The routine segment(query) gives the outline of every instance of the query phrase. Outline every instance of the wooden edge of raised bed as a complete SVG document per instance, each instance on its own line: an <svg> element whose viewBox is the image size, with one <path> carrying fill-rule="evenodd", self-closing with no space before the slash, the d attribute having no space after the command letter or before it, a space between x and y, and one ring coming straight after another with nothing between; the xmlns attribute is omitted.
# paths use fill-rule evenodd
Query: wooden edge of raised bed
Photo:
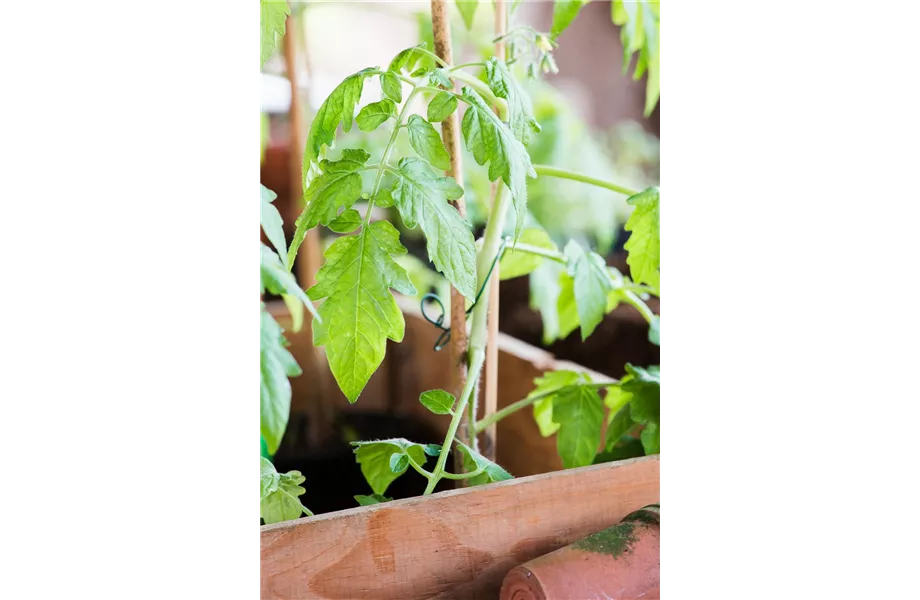
<svg viewBox="0 0 920 600"><path fill-rule="evenodd" d="M261 600L279 599L419 600L433 597L459 599L497 598L502 579L511 568L615 524L632 511L659 501L659 455L532 476L484 486L446 491L431 496L405 499L261 527Z"/></svg>

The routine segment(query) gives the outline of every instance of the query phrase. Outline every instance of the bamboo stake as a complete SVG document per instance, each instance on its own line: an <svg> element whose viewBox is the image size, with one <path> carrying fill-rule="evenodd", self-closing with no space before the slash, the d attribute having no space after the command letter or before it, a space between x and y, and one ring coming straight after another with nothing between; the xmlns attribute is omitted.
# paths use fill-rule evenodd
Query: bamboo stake
<svg viewBox="0 0 920 600"><path fill-rule="evenodd" d="M488 311L487 316L488 338L486 353L483 417L496 412L498 408L498 345L497 341L499 329L499 285L500 279L499 264L496 264L490 282ZM493 424L482 431L482 443L480 451L482 455L490 460L495 461L497 436L497 425ZM495 11L495 36L499 37L505 34L507 29L507 14L504 0L496 0L494 7ZM495 54L498 59L504 61L506 57L504 40L499 40L495 45ZM497 184L493 184L493 201L494 201L496 185L501 185L500 180Z"/></svg>
<svg viewBox="0 0 920 600"><path fill-rule="evenodd" d="M451 391L458 399L466 383L468 375L468 347L465 297L451 285L450 294L451 326L450 350L451 362L454 366L452 380ZM444 0L431 0L432 26L435 53L448 64L453 64L452 45L449 16L448 12L449 4ZM442 121L442 137L450 158L451 169L447 173L462 185L463 179L462 158L459 133L459 116L456 110L449 118ZM460 423L456 438L469 446L471 438L471 423L465 415ZM461 198L450 202L464 218L466 214L465 199ZM458 473L464 472L462 458L459 452L454 454L454 471ZM464 481L459 479L458 486L462 486ZM455 83L454 91L459 92Z"/></svg>
<svg viewBox="0 0 920 600"><path fill-rule="evenodd" d="M291 203L288 218L292 224L302 211L303 192L301 176L301 169L306 140L306 131L297 75L297 37L302 33L298 28L298 21L292 13L286 20L286 34L282 37L286 71L290 83L291 95L289 114L290 148L289 154ZM310 419L308 438L311 445L323 444L323 437L332 433L334 418L331 405L332 397L328 392L328 378L324 372L325 359L322 347L314 346L313 358L311 367L313 375L312 379L321 390L321 401L312 403L308 408ZM308 231L298 253L297 280L305 290L316 283L316 275L321 265L321 247L318 227ZM305 311L304 324L304 334L312 339L312 315Z"/></svg>

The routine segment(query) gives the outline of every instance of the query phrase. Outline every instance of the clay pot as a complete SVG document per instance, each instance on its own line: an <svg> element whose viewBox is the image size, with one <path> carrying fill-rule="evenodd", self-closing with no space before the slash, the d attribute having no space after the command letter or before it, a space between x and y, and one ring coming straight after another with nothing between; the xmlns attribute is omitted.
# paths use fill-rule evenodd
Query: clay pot
<svg viewBox="0 0 920 600"><path fill-rule="evenodd" d="M658 599L660 595L659 575L660 505L653 505L630 514L617 525L512 569L504 579L499 600L593 600Z"/></svg>

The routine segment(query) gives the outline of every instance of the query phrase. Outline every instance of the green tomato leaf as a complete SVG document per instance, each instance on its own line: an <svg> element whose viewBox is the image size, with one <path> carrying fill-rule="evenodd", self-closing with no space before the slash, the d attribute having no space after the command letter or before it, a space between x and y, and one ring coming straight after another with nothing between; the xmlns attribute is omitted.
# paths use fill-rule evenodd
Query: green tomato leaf
<svg viewBox="0 0 920 600"><path fill-rule="evenodd" d="M627 260L633 280L638 283L646 283L657 291L660 286L660 261L659 188L651 187L627 199L628 204L634 207L633 211L625 225L625 229L631 233L624 247L628 253Z"/></svg>
<svg viewBox="0 0 920 600"><path fill-rule="evenodd" d="M612 23L621 26L621 39L624 50L624 58L623 73L627 72L634 53L639 52L634 72L634 79L638 80L647 70L646 100L644 113L646 117L650 115L658 101L660 90L659 84L660 64L660 44L659 40L660 2L656 0L614 0L611 4Z"/></svg>
<svg viewBox="0 0 920 600"><path fill-rule="evenodd" d="M514 477L500 466L484 457L474 450L461 442L457 441L457 445L462 453L464 466L466 472L470 472L481 468L485 470L481 474L466 480L468 485L472 486L507 480Z"/></svg>
<svg viewBox="0 0 920 600"><path fill-rule="evenodd" d="M448 89L453 89L453 84L450 79L448 71L442 68L436 68L429 75L429 82L435 86L439 86Z"/></svg>
<svg viewBox="0 0 920 600"><path fill-rule="evenodd" d="M324 146L333 146L337 129L341 123L344 133L350 131L353 120L355 108L360 100L365 80L373 75L377 68L367 68L349 76L338 85L326 99L317 111L310 127L304 157L302 177L305 184L310 180L322 150Z"/></svg>
<svg viewBox="0 0 920 600"><path fill-rule="evenodd" d="M296 281L294 277L281 261L278 255L267 246L260 242L261 250L261 292L264 293L266 289L273 294L282 295L290 295L301 301L316 318L320 318L313 304Z"/></svg>
<svg viewBox="0 0 920 600"><path fill-rule="evenodd" d="M423 43L416 46L404 49L396 55L389 65L388 70L396 73L400 73L404 71L409 72L413 71L417 63L426 56L423 51L427 45Z"/></svg>
<svg viewBox="0 0 920 600"><path fill-rule="evenodd" d="M396 112L396 107L393 100L385 99L367 105L360 110L356 118L356 121L360 130L366 132L373 131L389 118L395 116Z"/></svg>
<svg viewBox="0 0 920 600"><path fill-rule="evenodd" d="M329 229L337 233L349 233L356 230L361 224L363 220L357 210L353 209L349 209L344 211L340 214L328 224Z"/></svg>
<svg viewBox="0 0 920 600"><path fill-rule="evenodd" d="M659 424L655 423L648 423L640 434L640 439L646 455L660 454L660 439Z"/></svg>
<svg viewBox="0 0 920 600"><path fill-rule="evenodd" d="M302 372L295 359L286 348L287 343L283 336L283 330L262 304L261 313L260 355L261 375L260 402L260 433L265 441L268 453L273 455L277 450L286 428L290 412L291 388L288 377L299 376Z"/></svg>
<svg viewBox="0 0 920 600"><path fill-rule="evenodd" d="M500 279L504 280L526 275L532 272L544 262L543 257L510 247L506 249L500 261ZM528 244L549 250L557 250L556 246L545 231L541 229L525 229L518 238L519 242Z"/></svg>
<svg viewBox="0 0 920 600"><path fill-rule="evenodd" d="M460 198L464 191L453 179L434 172L428 164L416 158L402 158L395 169L389 171L397 178L390 194L406 226L410 228L420 225L426 237L428 254L437 269L466 297L473 300L476 289L476 257L475 244L469 224L448 201Z"/></svg>
<svg viewBox="0 0 920 600"><path fill-rule="evenodd" d="M355 495L354 498L360 506L374 505L374 504L392 501L392 498L387 497L379 494L375 494L371 495Z"/></svg>
<svg viewBox="0 0 920 600"><path fill-rule="evenodd" d="M286 0L260 0L261 42L260 70L275 52L278 37L279 38L285 34L286 17L290 14L290 8Z"/></svg>
<svg viewBox="0 0 920 600"><path fill-rule="evenodd" d="M600 435L603 418L602 402L597 390L586 386L573 386L561 389L554 398L554 420L561 425L557 437L557 450L566 468L582 467L591 464L600 444Z"/></svg>
<svg viewBox="0 0 920 600"><path fill-rule="evenodd" d="M420 396L420 400L421 404L434 414L443 415L450 414L455 401L454 395L440 389L423 392Z"/></svg>
<svg viewBox="0 0 920 600"><path fill-rule="evenodd" d="M570 25L582 8L590 0L555 0L553 11L553 19L551 29L551 36L555 39Z"/></svg>
<svg viewBox="0 0 920 600"><path fill-rule="evenodd" d="M378 221L363 228L359 234L337 238L324 253L326 261L317 275L317 282L308 292L309 297L315 300L326 298L318 310L323 322L314 326L314 344L325 347L330 368L342 391L351 403L355 402L372 374L380 365L385 355L387 337L397 342L402 340L405 327L404 318L389 288L393 288L407 295L415 295L417 292L406 272L393 258L406 253L406 249L400 244L398 231L387 221Z"/></svg>
<svg viewBox="0 0 920 600"><path fill-rule="evenodd" d="M599 464L629 459L644 456L645 454L644 449L639 439L629 436L625 436L620 442L611 449L598 454L595 458L592 464Z"/></svg>
<svg viewBox="0 0 920 600"><path fill-rule="evenodd" d="M428 122L440 122L446 119L455 111L458 106L458 100L453 94L446 92L439 92L430 102L427 109Z"/></svg>
<svg viewBox="0 0 920 600"><path fill-rule="evenodd" d="M402 102L402 93L401 82L397 75L392 72L386 72L380 76L381 87L384 94L391 100L396 103Z"/></svg>
<svg viewBox="0 0 920 600"><path fill-rule="evenodd" d="M292 321L292 330L295 332L299 332L302 328L304 316L304 305L301 300L293 296L284 293L281 297L290 314Z"/></svg>
<svg viewBox="0 0 920 600"><path fill-rule="evenodd" d="M408 128L410 143L415 151L424 159L433 166L446 171L450 169L450 158L440 136L433 126L419 115L412 115L408 121Z"/></svg>
<svg viewBox="0 0 920 600"><path fill-rule="evenodd" d="M530 158L525 147L514 135L507 125L500 120L478 93L468 87L464 87L462 97L469 105L462 120L461 129L466 146L481 167L489 162L488 175L490 181L494 181L500 177L510 190L516 214L515 237L519 236L523 228L527 202L527 177L536 178L536 173L532 166Z"/></svg>
<svg viewBox="0 0 920 600"><path fill-rule="evenodd" d="M556 433L561 426L553 420L553 401L555 397L554 393L565 387L589 381L586 375L570 371L565 370L549 372L534 380L535 388L527 397L531 398L538 395L550 393L551 394L534 403L534 416L543 437L548 437Z"/></svg>
<svg viewBox="0 0 920 600"><path fill-rule="evenodd" d="M321 172L312 179L304 197L307 206L295 222L295 231L288 253L288 263L292 264L308 230L320 223L327 225L336 218L339 208L349 209L361 195L363 181L359 173L370 157L365 150L345 149L339 161L323 160L320 164Z"/></svg>
<svg viewBox="0 0 920 600"><path fill-rule="evenodd" d="M529 274L530 304L531 308L540 312L543 325L543 331L542 336L544 345L548 345L559 338L559 311L557 304L561 290L560 277L565 274L563 266L555 261L546 261Z"/></svg>
<svg viewBox="0 0 920 600"><path fill-rule="evenodd" d="M434 457L439 457L441 450L441 445L435 444L426 444L424 447L424 452L428 455Z"/></svg>
<svg viewBox="0 0 920 600"><path fill-rule="evenodd" d="M394 456L400 456L405 457L405 465L408 466L408 456L420 465L424 465L426 460L423 446L401 438L387 440L351 442L355 449L356 458L361 467L362 473L375 494L384 494L389 485L403 473L406 469L396 472L390 467Z"/></svg>
<svg viewBox="0 0 920 600"><path fill-rule="evenodd" d="M406 471L409 465L409 458L407 454L391 454L389 461L389 465L392 472L398 475Z"/></svg>
<svg viewBox="0 0 920 600"><path fill-rule="evenodd" d="M260 185L261 191L261 226L267 237L278 253L282 260L284 268L289 270L288 263L287 249L283 229L283 220L278 210L272 203L277 197L276 193L270 190L263 185Z"/></svg>
<svg viewBox="0 0 920 600"><path fill-rule="evenodd" d="M306 480L299 471L293 471L283 474L277 473L271 462L261 457L261 493L260 512L265 524L270 524L299 518L303 514L308 512L301 503L299 497L306 492L301 484Z"/></svg>
<svg viewBox="0 0 920 600"><path fill-rule="evenodd" d="M457 0L456 5L462 17L464 23L467 30L471 30L473 23L476 10L478 6L478 0Z"/></svg>
<svg viewBox="0 0 920 600"><path fill-rule="evenodd" d="M651 366L645 369L627 364L626 371L631 376L627 381L626 377L621 383L622 389L633 396L630 402L632 419L638 423L647 424L659 424L660 416L660 369L656 366Z"/></svg>
<svg viewBox="0 0 920 600"><path fill-rule="evenodd" d="M606 451L611 451L621 439L635 424L630 415L630 408L627 404L615 412L611 412L612 417L607 427L607 432L605 446Z"/></svg>
<svg viewBox="0 0 920 600"><path fill-rule="evenodd" d="M579 326L580 320L574 290L575 285L574 280L569 274L564 272L560 277L559 285L560 289L557 304L558 339L565 339Z"/></svg>
<svg viewBox="0 0 920 600"><path fill-rule="evenodd" d="M581 330L582 340L586 339L594 330L601 321L606 311L608 295L613 288L605 261L602 257L593 252L587 253L574 241L570 241L565 247L564 252L569 260L569 272L573 279L573 289Z"/></svg>
<svg viewBox="0 0 920 600"><path fill-rule="evenodd" d="M542 129L534 117L532 104L529 94L520 87L511 74L506 64L493 57L485 63L487 79L490 88L496 96L505 99L508 105L509 125L514 137L520 141L526 146L530 142L533 132L538 132Z"/></svg>

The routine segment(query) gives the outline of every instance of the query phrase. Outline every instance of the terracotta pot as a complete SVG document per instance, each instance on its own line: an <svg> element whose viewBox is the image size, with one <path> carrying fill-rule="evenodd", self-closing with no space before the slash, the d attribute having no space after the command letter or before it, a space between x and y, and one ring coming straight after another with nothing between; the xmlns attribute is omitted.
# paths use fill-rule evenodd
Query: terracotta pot
<svg viewBox="0 0 920 600"><path fill-rule="evenodd" d="M617 525L512 569L504 578L499 600L620 600L641 598L645 600L660 598L659 572L660 512L659 505L653 505L630 514Z"/></svg>

